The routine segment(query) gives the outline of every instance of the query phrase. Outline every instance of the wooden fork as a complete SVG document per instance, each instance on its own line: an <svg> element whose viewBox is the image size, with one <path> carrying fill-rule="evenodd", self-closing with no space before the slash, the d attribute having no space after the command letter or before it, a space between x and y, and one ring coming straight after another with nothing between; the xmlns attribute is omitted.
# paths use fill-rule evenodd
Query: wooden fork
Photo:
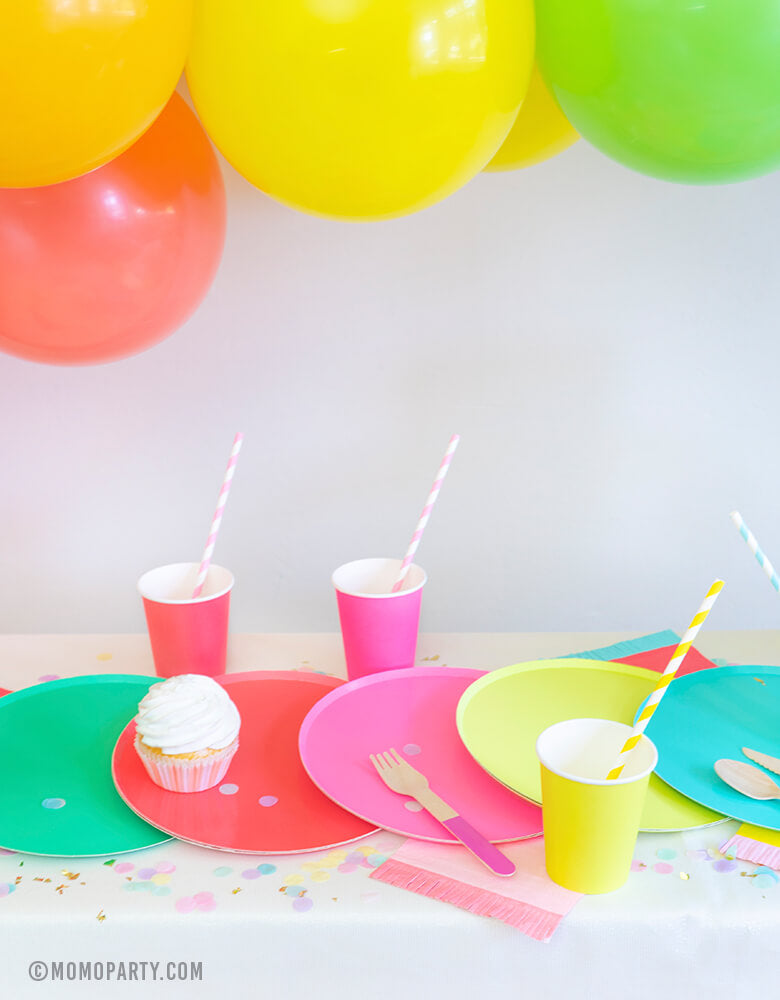
<svg viewBox="0 0 780 1000"><path fill-rule="evenodd" d="M370 755L370 759L381 778L392 791L413 798L434 817L476 857L496 875L511 876L517 870L512 862L431 789L427 778L408 763L395 749Z"/></svg>

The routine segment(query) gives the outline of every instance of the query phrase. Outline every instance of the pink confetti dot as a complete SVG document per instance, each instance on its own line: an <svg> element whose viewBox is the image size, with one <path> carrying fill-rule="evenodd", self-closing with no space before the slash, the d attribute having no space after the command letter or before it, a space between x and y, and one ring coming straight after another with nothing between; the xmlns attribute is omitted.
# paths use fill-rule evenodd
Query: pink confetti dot
<svg viewBox="0 0 780 1000"><path fill-rule="evenodd" d="M642 871L646 869L646 865L642 862L636 859L631 862L631 871L633 872Z"/></svg>
<svg viewBox="0 0 780 1000"><path fill-rule="evenodd" d="M269 807L273 806L278 803L278 798L272 795L265 795L260 797L258 801L261 806L265 807Z"/></svg>
<svg viewBox="0 0 780 1000"><path fill-rule="evenodd" d="M663 862L659 862L654 865L653 868L654 871L660 874L667 874L673 872L674 868L671 864Z"/></svg>
<svg viewBox="0 0 780 1000"><path fill-rule="evenodd" d="M217 904L212 893L203 891L195 894L193 898L198 909L205 912L211 911L216 908Z"/></svg>
<svg viewBox="0 0 780 1000"><path fill-rule="evenodd" d="M357 865L348 863L343 863L338 866L338 871L344 873L348 873L356 870Z"/></svg>
<svg viewBox="0 0 780 1000"><path fill-rule="evenodd" d="M171 873L176 870L176 866L170 862L163 861L158 863L155 867L156 872L161 873Z"/></svg>
<svg viewBox="0 0 780 1000"><path fill-rule="evenodd" d="M115 872L120 873L130 872L135 868L134 864L127 862L121 862L112 866Z"/></svg>
<svg viewBox="0 0 780 1000"><path fill-rule="evenodd" d="M0 898L4 897L10 894L11 890L10 884L4 883L0 883Z"/></svg>
<svg viewBox="0 0 780 1000"><path fill-rule="evenodd" d="M181 913L188 913L195 909L197 904L192 897L182 897L176 901L175 906L176 910Z"/></svg>

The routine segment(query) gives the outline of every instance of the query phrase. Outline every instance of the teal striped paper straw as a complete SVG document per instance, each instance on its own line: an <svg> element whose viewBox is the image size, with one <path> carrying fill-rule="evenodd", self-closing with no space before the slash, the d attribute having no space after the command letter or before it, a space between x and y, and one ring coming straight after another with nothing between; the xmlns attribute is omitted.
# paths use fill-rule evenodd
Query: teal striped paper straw
<svg viewBox="0 0 780 1000"><path fill-rule="evenodd" d="M780 580L772 565L760 547L755 537L745 523L739 512L733 511L730 515L731 519L771 583L775 590L780 593Z"/></svg>

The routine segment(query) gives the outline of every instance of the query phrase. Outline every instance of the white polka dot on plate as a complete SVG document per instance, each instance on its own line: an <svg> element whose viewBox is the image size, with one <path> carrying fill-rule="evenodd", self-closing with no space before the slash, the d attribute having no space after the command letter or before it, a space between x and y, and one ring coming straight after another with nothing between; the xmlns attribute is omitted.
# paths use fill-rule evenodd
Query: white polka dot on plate
<svg viewBox="0 0 780 1000"><path fill-rule="evenodd" d="M53 797L55 798L45 798L41 803L41 807L48 809L60 809L66 805L66 800L62 798Z"/></svg>
<svg viewBox="0 0 780 1000"><path fill-rule="evenodd" d="M409 800L404 803L406 809L411 812L420 812L423 808L421 804L413 800Z"/></svg>
<svg viewBox="0 0 780 1000"><path fill-rule="evenodd" d="M265 807L269 807L273 806L278 803L278 798L272 795L265 795L260 797L258 801L261 806Z"/></svg>
<svg viewBox="0 0 780 1000"><path fill-rule="evenodd" d="M239 789L238 785L230 783L226 783L219 786L219 790L221 794L226 795L233 795L237 793Z"/></svg>

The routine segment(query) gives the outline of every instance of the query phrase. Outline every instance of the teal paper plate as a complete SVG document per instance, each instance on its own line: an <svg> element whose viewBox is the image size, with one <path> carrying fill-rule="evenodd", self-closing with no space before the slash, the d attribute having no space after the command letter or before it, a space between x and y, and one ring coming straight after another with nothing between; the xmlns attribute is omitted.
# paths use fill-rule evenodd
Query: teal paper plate
<svg viewBox="0 0 780 1000"><path fill-rule="evenodd" d="M656 773L669 785L700 804L741 821L780 831L780 800L759 801L748 798L727 785L716 775L713 765L720 757L749 762L742 752L743 746L780 758L780 667L739 665L714 668L679 677L673 681L648 724L646 732L657 746L659 757Z"/></svg>
<svg viewBox="0 0 780 1000"><path fill-rule="evenodd" d="M9 850L49 856L84 857L123 853L159 844L172 838L139 818L121 799L111 778L111 755L118 736L137 712L138 703L157 678L128 675L90 675L48 682L5 695L0 701L0 846Z"/></svg>

